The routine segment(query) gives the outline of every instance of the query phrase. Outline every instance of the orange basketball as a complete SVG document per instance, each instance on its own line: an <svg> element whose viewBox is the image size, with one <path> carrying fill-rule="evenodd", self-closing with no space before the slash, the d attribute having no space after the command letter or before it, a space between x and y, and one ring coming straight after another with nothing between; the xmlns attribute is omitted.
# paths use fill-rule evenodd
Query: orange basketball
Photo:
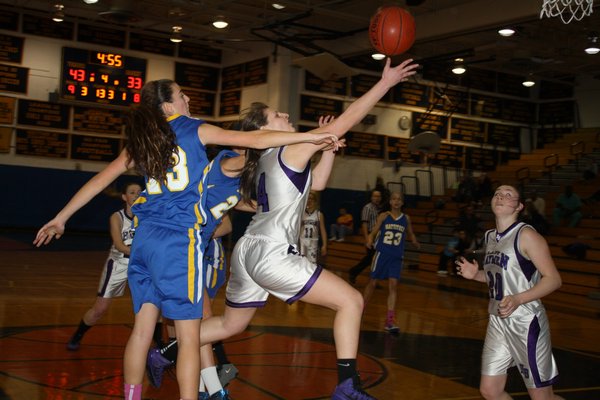
<svg viewBox="0 0 600 400"><path fill-rule="evenodd" d="M369 29L369 37L372 45L379 52L388 56L398 55L405 52L413 45L415 37L415 22L413 17L408 11L403 8L395 6L386 6L378 9L371 19Z"/></svg>

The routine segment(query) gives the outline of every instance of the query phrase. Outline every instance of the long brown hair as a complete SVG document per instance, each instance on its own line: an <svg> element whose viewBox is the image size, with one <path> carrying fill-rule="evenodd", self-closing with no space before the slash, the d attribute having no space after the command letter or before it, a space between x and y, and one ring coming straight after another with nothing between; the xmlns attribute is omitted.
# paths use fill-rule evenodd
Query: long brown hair
<svg viewBox="0 0 600 400"><path fill-rule="evenodd" d="M172 102L173 91L171 86L176 82L166 79L147 82L141 90L141 104L130 111L129 118L125 131L127 138L126 148L130 159L134 161L137 170L148 177L161 182L166 180L167 170L175 165L176 161L173 156L177 151L176 137L167 120L161 106L166 102Z"/></svg>
<svg viewBox="0 0 600 400"><path fill-rule="evenodd" d="M251 149L247 149L245 164L242 170L240 181L240 192L244 201L248 202L251 200L255 185L256 172L259 160L263 150ZM267 116L265 112L268 107L265 103L253 102L248 109L243 112L240 118L240 127L242 131L250 131L260 129L268 123Z"/></svg>

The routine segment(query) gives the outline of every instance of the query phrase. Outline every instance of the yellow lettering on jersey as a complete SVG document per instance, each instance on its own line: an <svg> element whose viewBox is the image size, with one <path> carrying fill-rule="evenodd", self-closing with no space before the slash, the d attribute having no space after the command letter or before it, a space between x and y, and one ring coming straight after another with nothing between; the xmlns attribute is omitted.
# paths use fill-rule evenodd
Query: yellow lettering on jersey
<svg viewBox="0 0 600 400"><path fill-rule="evenodd" d="M165 187L171 192L179 192L184 190L189 183L189 172L187 166L187 156L184 150L178 146L177 149L177 153L173 153L173 157L175 164L172 168L172 170L166 174L166 178ZM160 183L154 179L149 179L147 185L147 192L152 195L161 194L162 190Z"/></svg>

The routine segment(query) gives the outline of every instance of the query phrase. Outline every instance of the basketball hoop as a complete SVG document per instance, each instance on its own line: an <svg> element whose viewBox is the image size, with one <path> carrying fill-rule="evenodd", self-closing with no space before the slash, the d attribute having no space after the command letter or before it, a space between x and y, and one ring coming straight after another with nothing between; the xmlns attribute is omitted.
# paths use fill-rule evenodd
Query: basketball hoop
<svg viewBox="0 0 600 400"><path fill-rule="evenodd" d="M565 25L574 20L580 21L584 17L589 16L593 11L593 0L543 0L543 6L540 15L540 19L544 17L555 17L559 16Z"/></svg>

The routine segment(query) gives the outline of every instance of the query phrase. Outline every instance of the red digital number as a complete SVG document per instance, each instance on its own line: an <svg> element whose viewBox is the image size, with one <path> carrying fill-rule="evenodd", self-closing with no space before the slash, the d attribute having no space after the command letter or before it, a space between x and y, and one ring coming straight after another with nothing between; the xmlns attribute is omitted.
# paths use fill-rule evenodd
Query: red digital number
<svg viewBox="0 0 600 400"><path fill-rule="evenodd" d="M140 77L136 77L128 76L127 87L127 88L134 89L141 89L142 85L142 80Z"/></svg>
<svg viewBox="0 0 600 400"><path fill-rule="evenodd" d="M139 93L135 93L133 96L133 102L136 103L140 103L140 95Z"/></svg>
<svg viewBox="0 0 600 400"><path fill-rule="evenodd" d="M70 84L68 85L67 86L67 91L72 94L75 94L76 89L75 86L76 85Z"/></svg>
<svg viewBox="0 0 600 400"><path fill-rule="evenodd" d="M81 69L70 68L69 70L69 74L73 80L82 82L85 81L85 70Z"/></svg>

